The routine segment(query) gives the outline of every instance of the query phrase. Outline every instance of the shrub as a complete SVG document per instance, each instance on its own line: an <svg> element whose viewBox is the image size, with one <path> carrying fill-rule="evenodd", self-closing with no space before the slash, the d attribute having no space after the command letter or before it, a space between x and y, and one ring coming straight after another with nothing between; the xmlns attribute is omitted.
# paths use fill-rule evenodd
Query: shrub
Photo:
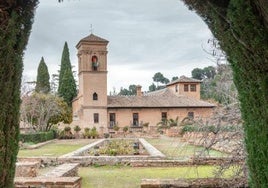
<svg viewBox="0 0 268 188"><path fill-rule="evenodd" d="M62 130L59 135L59 139L73 139L76 137L71 133L73 132L69 131Z"/></svg>
<svg viewBox="0 0 268 188"><path fill-rule="evenodd" d="M129 128L127 127L129 126L125 126L124 128L123 126L123 131L126 132L127 132Z"/></svg>
<svg viewBox="0 0 268 188"><path fill-rule="evenodd" d="M65 131L63 130L62 129L59 133L59 137L57 138L61 139L65 139Z"/></svg>
<svg viewBox="0 0 268 188"><path fill-rule="evenodd" d="M104 133L104 138L109 138L110 136L110 134L108 133Z"/></svg>
<svg viewBox="0 0 268 188"><path fill-rule="evenodd" d="M71 131L71 127L69 126L65 126L64 131L67 132Z"/></svg>
<svg viewBox="0 0 268 188"><path fill-rule="evenodd" d="M116 125L112 128L116 131L119 131L120 127L117 125Z"/></svg>
<svg viewBox="0 0 268 188"><path fill-rule="evenodd" d="M185 125L182 129L182 133L189 132L193 132L198 131L198 128L194 126L190 125Z"/></svg>
<svg viewBox="0 0 268 188"><path fill-rule="evenodd" d="M74 131L77 132L81 131L81 129L77 124L74 128Z"/></svg>
<svg viewBox="0 0 268 188"><path fill-rule="evenodd" d="M93 127L90 132L90 134L89 132L90 137L94 138L98 137L99 134L98 133L96 129L96 127Z"/></svg>
<svg viewBox="0 0 268 188"><path fill-rule="evenodd" d="M43 142L54 139L55 138L55 134L54 131L51 131L47 132L40 132L25 134L20 134L20 141L25 142L32 142L36 144L37 143Z"/></svg>
<svg viewBox="0 0 268 188"><path fill-rule="evenodd" d="M85 128L84 130L83 137L86 138L90 138L90 128Z"/></svg>
<svg viewBox="0 0 268 188"><path fill-rule="evenodd" d="M54 133L54 138L58 138L59 134L59 130L57 125L53 125L50 130L51 131Z"/></svg>

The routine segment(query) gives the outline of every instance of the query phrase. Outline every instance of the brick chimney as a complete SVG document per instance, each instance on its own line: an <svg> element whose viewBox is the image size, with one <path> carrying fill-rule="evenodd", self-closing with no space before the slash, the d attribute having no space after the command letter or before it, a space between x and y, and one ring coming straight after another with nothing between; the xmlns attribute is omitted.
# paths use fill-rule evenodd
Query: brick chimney
<svg viewBox="0 0 268 188"><path fill-rule="evenodd" d="M138 85L136 85L136 96L142 96L142 91L141 90L142 86Z"/></svg>

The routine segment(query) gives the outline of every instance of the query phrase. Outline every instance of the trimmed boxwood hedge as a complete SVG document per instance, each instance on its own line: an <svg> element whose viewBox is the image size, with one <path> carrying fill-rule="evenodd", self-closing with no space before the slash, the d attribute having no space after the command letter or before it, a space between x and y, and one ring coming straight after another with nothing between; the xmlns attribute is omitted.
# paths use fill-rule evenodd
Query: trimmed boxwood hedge
<svg viewBox="0 0 268 188"><path fill-rule="evenodd" d="M43 142L54 139L55 137L56 139L56 135L55 131L51 130L53 131L45 132L40 132L24 134L20 134L20 141L25 142L29 142L38 143Z"/></svg>

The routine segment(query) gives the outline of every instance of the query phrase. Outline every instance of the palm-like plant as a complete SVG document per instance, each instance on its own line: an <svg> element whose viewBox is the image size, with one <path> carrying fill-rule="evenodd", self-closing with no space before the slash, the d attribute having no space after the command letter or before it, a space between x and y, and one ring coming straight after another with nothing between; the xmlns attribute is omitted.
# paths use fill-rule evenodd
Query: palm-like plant
<svg viewBox="0 0 268 188"><path fill-rule="evenodd" d="M174 119L170 118L167 123L168 123L168 127L171 127L178 126L179 122L179 119L177 115L176 119Z"/></svg>
<svg viewBox="0 0 268 188"><path fill-rule="evenodd" d="M157 125L159 129L165 128L168 128L168 120L165 118L163 118L159 123L158 121Z"/></svg>

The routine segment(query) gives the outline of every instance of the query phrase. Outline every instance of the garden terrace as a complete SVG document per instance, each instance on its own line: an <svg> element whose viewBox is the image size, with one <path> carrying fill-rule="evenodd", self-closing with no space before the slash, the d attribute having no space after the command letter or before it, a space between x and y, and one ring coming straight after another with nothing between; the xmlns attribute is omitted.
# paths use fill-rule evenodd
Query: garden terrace
<svg viewBox="0 0 268 188"><path fill-rule="evenodd" d="M163 154L149 143L144 139L140 138L135 139L131 138L126 138L128 139L122 138L124 139L102 139L95 142L87 145L75 151L65 155L61 156L61 158L79 156L88 156L88 152L91 150L94 150L94 148L99 147L108 142L111 142L116 140L121 141L126 141L128 140L134 142L138 142L140 146L141 148L141 146L147 151L148 155L148 157L157 158L163 158L166 156ZM123 155L121 156L128 157L127 155ZM132 156L130 155L129 155L130 157Z"/></svg>
<svg viewBox="0 0 268 188"><path fill-rule="evenodd" d="M34 150L23 150L30 152L38 151L39 154L35 157L27 158L19 158L19 161L25 161L29 162L38 161L42 167L50 167L39 169L37 176L33 178L39 182L44 181L43 177L51 168L58 169L51 166L62 164L71 163L79 163L78 175L82 178L82 183L83 187L115 187L120 188L126 187L133 188L140 187L141 179L144 178L161 178L165 179L172 178L210 178L214 177L214 172L219 164L229 159L226 154L213 150L209 151L209 156L204 156L200 158L199 154L206 149L205 148L190 145L177 137L171 138L162 135L160 138L153 138L139 139L139 143L147 150L148 155L97 156L89 156L88 153L91 149L102 144L103 140L110 140L108 139L63 140L58 140ZM54 145L56 149L60 150L71 145L75 146L67 152L59 152L63 154L54 154L52 147L50 151L41 150L50 145ZM16 185L24 181L29 185L34 186L34 181L26 178L23 181L20 177L16 177ZM64 182L64 180L57 177L55 177L55 182ZM80 180L73 179L73 185ZM63 144L58 148L58 143ZM54 183L54 187L59 184ZM110 139L113 140L121 140L119 139ZM135 141L138 139L131 139ZM48 186L48 184L43 185Z"/></svg>
<svg viewBox="0 0 268 188"><path fill-rule="evenodd" d="M160 159L165 158L165 155L163 154L150 144L144 139L138 138L140 139L122 139L125 140L130 140L134 141L138 140L141 148L141 145L148 154L149 155L128 155L106 156L91 156L87 153L92 150L94 151L94 148L99 147L103 144L108 141L117 140L123 140L121 139L101 139L96 141L68 154L59 157L59 161L62 162L72 162L79 163L83 166L88 166L96 164L101 165L112 165L129 163L130 160L140 160L145 161L149 159Z"/></svg>

